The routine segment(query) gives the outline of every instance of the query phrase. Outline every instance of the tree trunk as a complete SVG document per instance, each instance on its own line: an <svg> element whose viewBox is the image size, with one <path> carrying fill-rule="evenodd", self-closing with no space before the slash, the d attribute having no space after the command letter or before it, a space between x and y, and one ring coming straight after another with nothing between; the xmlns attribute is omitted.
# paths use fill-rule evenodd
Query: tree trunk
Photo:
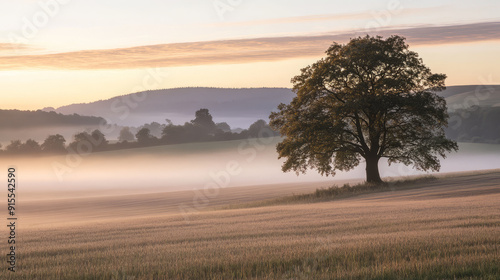
<svg viewBox="0 0 500 280"><path fill-rule="evenodd" d="M369 183L375 183L377 184L382 182L381 178L380 178L378 166L379 157L367 157L366 160L366 181Z"/></svg>

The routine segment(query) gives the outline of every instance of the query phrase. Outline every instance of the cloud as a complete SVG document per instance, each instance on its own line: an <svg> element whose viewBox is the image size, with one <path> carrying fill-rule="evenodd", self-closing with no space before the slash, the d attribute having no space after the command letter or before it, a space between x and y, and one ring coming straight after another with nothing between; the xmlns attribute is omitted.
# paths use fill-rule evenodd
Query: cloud
<svg viewBox="0 0 500 280"><path fill-rule="evenodd" d="M0 57L0 70L33 69L125 69L155 67L168 67L197 65L246 63L268 61L275 61L296 58L322 56L324 52L333 41L340 42L346 42L351 38L365 35L367 31L355 31L350 33L338 34L325 34L314 36L298 36L246 39L166 44L99 50L87 50L54 54L5 56ZM453 44L489 40L500 40L500 22L487 22L461 25L413 27L412 28L370 31L370 35L388 36L394 34L405 36L411 46L420 45Z"/></svg>
<svg viewBox="0 0 500 280"><path fill-rule="evenodd" d="M282 24L299 23L312 22L335 21L365 20L363 21L373 20L374 16L374 11L364 11L366 12L355 13L333 14L327 14L313 15L290 17L265 19L246 21L226 21L213 23L208 25L216 27L223 26L229 26L233 27L238 26L248 26L265 25ZM392 16L405 17L414 14L424 14L435 11L440 11L446 8L448 6L443 5L439 6L420 8L404 9L400 6Z"/></svg>
<svg viewBox="0 0 500 280"><path fill-rule="evenodd" d="M34 49L30 46L25 44L18 43L20 44L10 43L0 43L0 53L3 52L9 52L25 50L29 50Z"/></svg>
<svg viewBox="0 0 500 280"><path fill-rule="evenodd" d="M267 19L247 21L237 22L219 22L210 24L207 26L213 26L217 27L222 26L232 26L230 27L239 26L248 26L265 25L276 24L299 23L309 22L328 21L355 20L356 19L366 19L370 17L370 14L366 13L352 13L350 14L333 14L313 15L292 17L278 18Z"/></svg>
<svg viewBox="0 0 500 280"><path fill-rule="evenodd" d="M400 34L405 36L408 40L408 41L414 45L431 45L464 43L469 42L495 40L500 40L500 22L486 22L484 23L477 23L460 25L442 26L431 26L415 28L393 31L389 30L383 32L386 34Z"/></svg>

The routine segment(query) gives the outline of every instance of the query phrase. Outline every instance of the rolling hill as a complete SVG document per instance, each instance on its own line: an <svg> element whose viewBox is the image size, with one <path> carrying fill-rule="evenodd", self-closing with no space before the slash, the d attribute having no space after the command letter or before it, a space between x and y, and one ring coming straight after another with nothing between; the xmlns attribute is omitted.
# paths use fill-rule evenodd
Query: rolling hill
<svg viewBox="0 0 500 280"><path fill-rule="evenodd" d="M455 86L449 87L444 91L439 94L444 97L445 97L448 105L448 109L452 111L469 108L473 106L486 107L500 107L500 85L472 85L470 86Z"/></svg>
<svg viewBox="0 0 500 280"><path fill-rule="evenodd" d="M193 119L195 111L201 108L208 108L216 122L227 122L233 129L239 127L245 128L260 118L267 120L270 112L276 110L279 103L289 103L295 95L289 88L257 88L235 89L211 88L177 88L149 91L141 93L130 94L84 104L73 104L57 108L55 111L47 112L42 110L34 111L0 110L0 130L4 131L4 137L0 137L0 141L33 138L42 139L50 133L59 133L69 138L76 132L86 128L97 128L104 118L109 122L121 125L138 126L155 121L161 123L165 123L167 118L171 120L177 125ZM439 94L446 98L450 112L450 125L447 129L448 137L459 141L468 142L500 143L500 125L497 120L500 116L500 85L489 86L472 85L468 86L451 86ZM113 139L117 135L107 135Z"/></svg>
<svg viewBox="0 0 500 280"><path fill-rule="evenodd" d="M182 123L191 119L195 111L201 108L208 108L217 121L226 121L233 127L246 127L258 119L267 119L271 111L276 110L278 104L290 102L294 96L293 90L286 88L246 88L240 89L218 88L199 88L180 88L156 90L119 96L109 99L89 103L73 104L57 108L56 112L64 114L74 114L98 116L104 117L114 123L122 125L131 125L136 126L155 121L164 123L166 117L177 123ZM500 107L500 85L490 86L470 85L468 86L451 86L439 94L447 99L449 110L466 109L474 105L485 107Z"/></svg>
<svg viewBox="0 0 500 280"><path fill-rule="evenodd" d="M166 117L177 124L181 124L192 119L195 111L201 108L208 108L215 120L228 122L233 127L247 127L258 119L267 119L271 111L275 110L278 104L290 102L294 95L290 89L284 88L256 88L238 89L216 88L178 88L149 91L144 93L130 94L84 104L74 104L57 108L56 112L67 114L76 114L92 115L104 117L115 124L137 126L155 121L165 124ZM140 101L137 99L145 99Z"/></svg>
<svg viewBox="0 0 500 280"><path fill-rule="evenodd" d="M216 122L227 122L232 128L241 127L245 128L258 119L267 120L270 112L275 110L280 103L289 103L294 97L292 90L287 88L248 88L238 89L197 87L199 88L180 88L156 90L119 96L109 99L83 104L73 104L57 108L56 112L67 114L93 115L104 117L111 122L120 125L138 126L155 121L163 124L167 118L177 124L181 124L192 119L195 111L201 108L208 108ZM468 85L464 86L451 86L439 94L447 100L450 117L450 125L446 132L451 139L468 142L500 143L500 128L497 120L500 115L500 85Z"/></svg>

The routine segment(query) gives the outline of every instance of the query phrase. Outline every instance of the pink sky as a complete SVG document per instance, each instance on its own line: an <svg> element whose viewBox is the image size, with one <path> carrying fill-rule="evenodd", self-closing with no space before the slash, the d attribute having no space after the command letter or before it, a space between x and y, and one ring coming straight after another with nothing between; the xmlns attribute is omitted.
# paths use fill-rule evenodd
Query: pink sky
<svg viewBox="0 0 500 280"><path fill-rule="evenodd" d="M192 0L179 2L151 0L147 5L138 1L103 1L39 0L22 0L7 4L0 12L0 83L2 87L2 109L37 109L49 106L56 107L73 103L89 102L129 93L139 90L194 86L229 87L291 87L290 79L304 67L322 57L331 42L347 42L349 38L366 34L387 36L395 33L407 37L411 49L417 52L431 69L448 75L447 85L484 84L500 84L500 18L497 14L500 4L495 1L472 3L468 1L419 1L401 0L379 1L307 1L262 1ZM161 73L156 79L150 79L151 71Z"/></svg>

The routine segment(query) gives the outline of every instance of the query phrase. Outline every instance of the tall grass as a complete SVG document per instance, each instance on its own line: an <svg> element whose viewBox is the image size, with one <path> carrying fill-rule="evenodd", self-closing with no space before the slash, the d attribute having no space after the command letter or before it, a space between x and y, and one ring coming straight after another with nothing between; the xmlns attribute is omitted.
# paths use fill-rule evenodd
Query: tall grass
<svg viewBox="0 0 500 280"><path fill-rule="evenodd" d="M362 194L368 194L377 192L403 190L415 188L425 187L427 183L437 180L436 176L428 175L414 178L401 179L388 181L377 184L364 182L352 186L347 183L340 187L336 185L331 186L327 188L320 188L311 193L303 194L296 194L279 198L253 202L232 204L217 209L235 209L259 207L302 203L310 203L326 201L350 197Z"/></svg>

